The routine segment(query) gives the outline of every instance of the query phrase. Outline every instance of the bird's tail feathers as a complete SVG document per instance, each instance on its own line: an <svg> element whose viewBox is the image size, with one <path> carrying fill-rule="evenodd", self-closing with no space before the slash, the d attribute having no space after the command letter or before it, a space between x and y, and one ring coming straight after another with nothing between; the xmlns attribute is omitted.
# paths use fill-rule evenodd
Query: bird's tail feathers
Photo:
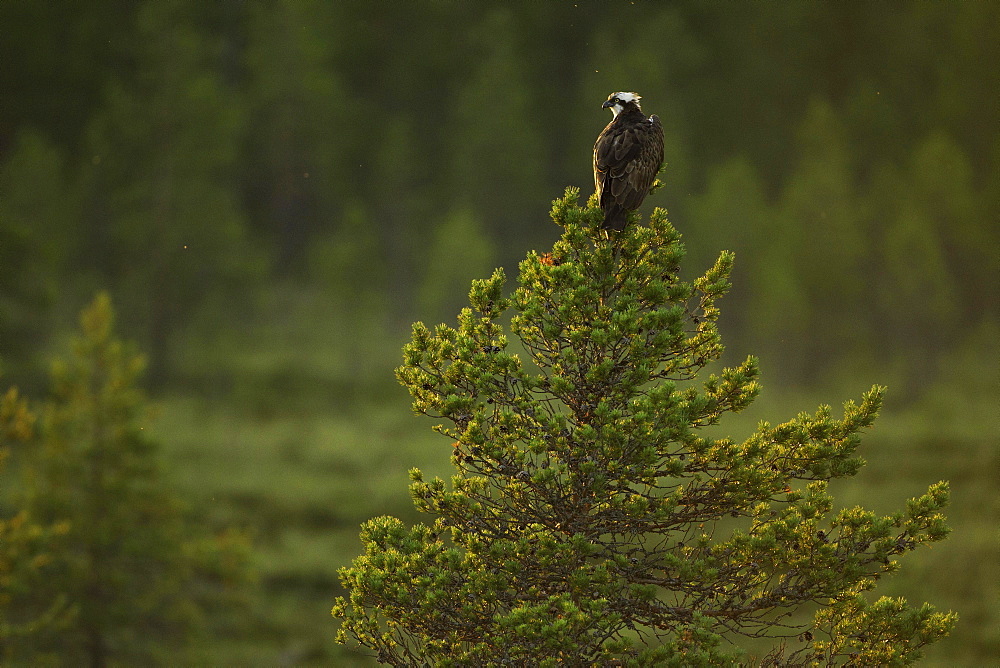
<svg viewBox="0 0 1000 668"><path fill-rule="evenodd" d="M600 228L606 230L622 231L625 227L627 223L627 213L624 208L616 204L612 203L606 210L604 220Z"/></svg>

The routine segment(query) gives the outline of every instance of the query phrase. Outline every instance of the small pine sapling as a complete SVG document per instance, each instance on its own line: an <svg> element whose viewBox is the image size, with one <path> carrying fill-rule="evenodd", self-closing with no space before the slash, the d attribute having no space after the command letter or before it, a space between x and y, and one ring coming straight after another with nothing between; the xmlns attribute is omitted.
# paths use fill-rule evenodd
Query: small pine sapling
<svg viewBox="0 0 1000 668"><path fill-rule="evenodd" d="M199 662L194 641L238 600L228 592L249 580L242 540L234 532L215 537L190 518L182 498L175 492L161 463L160 445L146 433L147 400L138 383L145 363L114 331L115 316L109 295L101 292L80 315L80 334L73 339L72 353L52 364L52 398L46 403L36 437L25 453L25 493L30 517L63 527L62 535L51 545L45 578L28 592L34 601L63 600L70 612L58 627L49 626L31 637L30 660L16 653L11 659L15 664L34 663L38 654L48 658L37 663L100 666Z"/></svg>

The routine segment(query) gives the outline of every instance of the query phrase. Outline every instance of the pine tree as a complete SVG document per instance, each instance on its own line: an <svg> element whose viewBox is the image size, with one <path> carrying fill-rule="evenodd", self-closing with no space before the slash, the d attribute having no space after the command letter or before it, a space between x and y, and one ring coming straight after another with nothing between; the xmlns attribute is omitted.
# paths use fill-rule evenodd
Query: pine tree
<svg viewBox="0 0 1000 668"><path fill-rule="evenodd" d="M599 230L600 212L593 204L581 208L572 189L553 206L553 219L566 230L549 254L530 253L520 266L520 288L503 297L504 273L474 282L457 327L415 325L397 377L412 392L414 411L444 420L434 428L453 441L451 486L413 469L411 491L417 509L435 516L434 522L408 527L391 516L369 520L361 530L366 552L340 574L350 598L338 598L332 613L342 620L338 638L375 650L380 661L396 665L708 665L724 664L740 657L740 639L775 636L772 650L760 662L772 665L827 664L885 665L910 663L920 657L920 648L946 635L956 618L925 605L913 610L901 600L866 596L881 577L896 570L898 556L948 534L940 511L948 500L947 483L938 483L898 513L882 517L858 507L834 512L828 481L857 474L864 461L856 455L861 431L873 424L883 393L875 387L858 403L847 402L839 419L826 405L776 426L764 422L744 441L710 436L705 429L750 405L758 392L756 359L705 377L704 368L722 354L716 302L727 290L733 255L724 251L710 270L690 283L677 278L684 247L662 209L608 241ZM508 341L500 322L507 312L523 353Z"/></svg>
<svg viewBox="0 0 1000 668"><path fill-rule="evenodd" d="M33 651L51 654L67 665L156 664L168 657L180 661L197 632L210 624L201 614L212 604L225 601L228 587L244 581L246 573L239 546L228 534L216 539L189 522L181 499L172 490L159 461L159 445L146 434L143 422L148 409L137 383L145 362L114 335L114 315L108 294L102 293L81 313L81 335L74 340L73 354L53 366L53 397L46 405L36 442L26 453L28 511L34 520L66 526L65 534L53 547L45 578L31 592L36 600L64 599L75 615L54 632L33 637Z"/></svg>

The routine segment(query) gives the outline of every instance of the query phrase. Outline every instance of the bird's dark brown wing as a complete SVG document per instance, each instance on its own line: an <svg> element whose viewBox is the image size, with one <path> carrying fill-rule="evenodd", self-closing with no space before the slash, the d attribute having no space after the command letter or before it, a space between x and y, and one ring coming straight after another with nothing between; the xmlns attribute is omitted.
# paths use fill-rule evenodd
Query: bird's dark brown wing
<svg viewBox="0 0 1000 668"><path fill-rule="evenodd" d="M663 131L658 117L654 115L633 130L641 147L638 157L633 161L633 165L628 174L628 184L623 193L623 204L625 208L630 210L637 209L648 194L650 189L663 162Z"/></svg>
<svg viewBox="0 0 1000 668"><path fill-rule="evenodd" d="M625 164L636 157L639 152L639 146L635 141L634 135L629 132L627 127L613 121L602 131L595 144L594 151L594 165L595 187L603 206L606 191L609 195L613 189L613 184L623 175Z"/></svg>
<svg viewBox="0 0 1000 668"><path fill-rule="evenodd" d="M602 209L608 212L615 210L631 211L639 208L653 183L663 159L663 131L658 117L654 115L648 119L644 118L639 122L626 125L613 122L606 127L595 144L594 155L595 185Z"/></svg>

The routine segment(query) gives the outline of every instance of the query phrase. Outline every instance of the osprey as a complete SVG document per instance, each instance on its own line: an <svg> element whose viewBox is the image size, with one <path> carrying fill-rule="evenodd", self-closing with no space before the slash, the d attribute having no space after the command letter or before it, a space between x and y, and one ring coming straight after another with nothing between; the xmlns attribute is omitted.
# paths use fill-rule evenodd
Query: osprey
<svg viewBox="0 0 1000 668"><path fill-rule="evenodd" d="M593 162L596 192L605 215L602 229L623 230L627 222L626 213L639 207L652 186L663 160L663 130L659 119L655 114L646 118L639 105L640 96L632 92L611 93L602 108L610 108L614 117L599 135L595 144Z"/></svg>

